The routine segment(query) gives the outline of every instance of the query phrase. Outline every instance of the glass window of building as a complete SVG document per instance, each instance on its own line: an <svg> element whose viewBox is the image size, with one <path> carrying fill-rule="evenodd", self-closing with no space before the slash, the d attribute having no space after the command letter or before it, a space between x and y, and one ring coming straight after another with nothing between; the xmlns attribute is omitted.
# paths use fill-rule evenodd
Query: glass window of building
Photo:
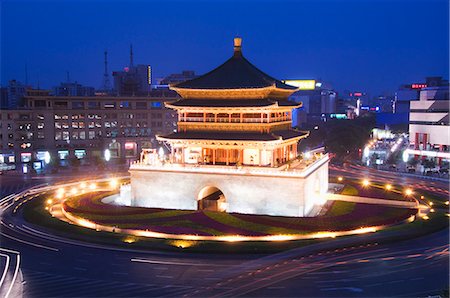
<svg viewBox="0 0 450 298"><path fill-rule="evenodd" d="M114 102L105 102L104 104L104 108L116 108L116 103Z"/></svg>
<svg viewBox="0 0 450 298"><path fill-rule="evenodd" d="M85 105L86 104L82 101L75 101L73 102L72 103L72 109L84 109Z"/></svg>
<svg viewBox="0 0 450 298"><path fill-rule="evenodd" d="M146 109L147 107L147 102L136 102L136 109Z"/></svg>
<svg viewBox="0 0 450 298"><path fill-rule="evenodd" d="M121 101L120 104L120 108L124 109L128 109L131 108L131 105L129 101Z"/></svg>
<svg viewBox="0 0 450 298"><path fill-rule="evenodd" d="M100 107L100 103L95 101L89 101L88 104L88 109L98 109Z"/></svg>
<svg viewBox="0 0 450 298"><path fill-rule="evenodd" d="M156 102L151 102L150 106L152 110L153 109L161 109L162 107L162 102L158 101L154 101Z"/></svg>

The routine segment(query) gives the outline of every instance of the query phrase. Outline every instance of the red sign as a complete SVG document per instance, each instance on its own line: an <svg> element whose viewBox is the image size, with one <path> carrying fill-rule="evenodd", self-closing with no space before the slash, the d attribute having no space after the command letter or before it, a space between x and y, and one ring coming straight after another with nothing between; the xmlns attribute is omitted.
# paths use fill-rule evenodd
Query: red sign
<svg viewBox="0 0 450 298"><path fill-rule="evenodd" d="M135 145L136 144L132 142L128 142L126 143L125 144L125 149L133 149Z"/></svg>
<svg viewBox="0 0 450 298"><path fill-rule="evenodd" d="M356 97L357 97L364 95L360 92L355 92L353 95Z"/></svg>
<svg viewBox="0 0 450 298"><path fill-rule="evenodd" d="M426 88L427 86L427 84L411 84L411 88L413 89L417 89Z"/></svg>

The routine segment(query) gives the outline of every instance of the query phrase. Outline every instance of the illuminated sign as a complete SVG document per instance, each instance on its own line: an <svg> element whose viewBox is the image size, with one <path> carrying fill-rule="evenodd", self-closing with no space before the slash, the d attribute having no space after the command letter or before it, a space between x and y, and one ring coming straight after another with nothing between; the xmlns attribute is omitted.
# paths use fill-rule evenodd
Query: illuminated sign
<svg viewBox="0 0 450 298"><path fill-rule="evenodd" d="M282 81L286 84L297 87L301 90L314 90L316 86L316 81L314 80L284 80L286 81Z"/></svg>
<svg viewBox="0 0 450 298"><path fill-rule="evenodd" d="M31 160L31 153L21 153L21 161L24 162L30 162Z"/></svg>
<svg viewBox="0 0 450 298"><path fill-rule="evenodd" d="M131 142L126 142L125 145L125 149L134 149L135 145L135 143Z"/></svg>
<svg viewBox="0 0 450 298"><path fill-rule="evenodd" d="M356 93L352 93L354 94L352 95L356 97L363 96L363 93L359 92L354 92Z"/></svg>
<svg viewBox="0 0 450 298"><path fill-rule="evenodd" d="M77 159L81 159L85 157L86 155L86 150L82 149L79 149L74 151L74 155L75 155Z"/></svg>
<svg viewBox="0 0 450 298"><path fill-rule="evenodd" d="M148 84L151 85L152 78L151 75L151 66L149 65L147 66L148 76Z"/></svg>
<svg viewBox="0 0 450 298"><path fill-rule="evenodd" d="M58 153L59 158L62 160L63 160L67 159L69 155L69 151L67 150L59 150Z"/></svg>
<svg viewBox="0 0 450 298"><path fill-rule="evenodd" d="M417 89L426 88L427 86L427 84L411 84L411 88L413 89Z"/></svg>
<svg viewBox="0 0 450 298"><path fill-rule="evenodd" d="M342 119L346 119L348 118L346 114L330 114L330 118Z"/></svg>

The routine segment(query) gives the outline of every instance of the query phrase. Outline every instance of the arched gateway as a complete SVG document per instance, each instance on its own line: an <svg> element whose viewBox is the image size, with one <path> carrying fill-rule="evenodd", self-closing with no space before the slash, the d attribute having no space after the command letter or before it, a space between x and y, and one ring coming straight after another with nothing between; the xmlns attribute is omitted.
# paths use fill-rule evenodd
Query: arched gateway
<svg viewBox="0 0 450 298"><path fill-rule="evenodd" d="M225 197L222 191L216 187L212 186L209 186L202 188L198 195L197 202L197 209L199 210L220 211L222 212L226 211L226 202Z"/></svg>

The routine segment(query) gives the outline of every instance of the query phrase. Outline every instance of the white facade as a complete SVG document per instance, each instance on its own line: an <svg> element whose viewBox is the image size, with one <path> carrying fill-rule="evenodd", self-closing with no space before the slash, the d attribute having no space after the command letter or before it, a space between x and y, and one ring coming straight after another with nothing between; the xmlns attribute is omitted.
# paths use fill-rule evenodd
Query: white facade
<svg viewBox="0 0 450 298"><path fill-rule="evenodd" d="M449 103L448 92L444 95L446 88L441 88L427 88L420 91L420 101L411 101L410 106L410 118L409 131L410 141L414 146L415 149L425 150L436 149L443 146L450 146Z"/></svg>
<svg viewBox="0 0 450 298"><path fill-rule="evenodd" d="M130 166L132 205L142 207L193 210L198 210L198 201L215 189L221 190L225 198L223 209L227 212L268 215L301 217L306 216L314 216L318 209L313 206L323 204L322 195L328 191L328 156L326 155L300 170L295 169L285 170L257 168L236 168L211 166L211 167L180 166L169 164L158 166L153 166L134 164Z"/></svg>

